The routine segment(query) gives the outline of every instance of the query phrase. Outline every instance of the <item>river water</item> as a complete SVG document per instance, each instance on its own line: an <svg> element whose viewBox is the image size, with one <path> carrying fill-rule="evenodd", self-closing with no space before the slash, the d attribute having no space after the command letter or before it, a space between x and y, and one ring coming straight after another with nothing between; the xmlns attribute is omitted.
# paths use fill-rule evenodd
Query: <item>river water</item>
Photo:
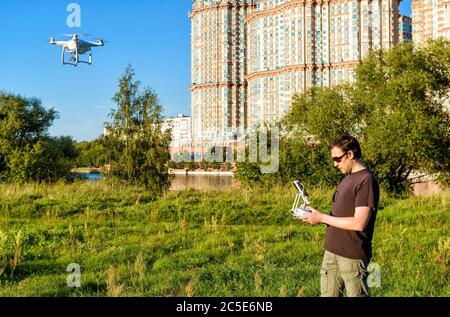
<svg viewBox="0 0 450 317"><path fill-rule="evenodd" d="M170 189L171 191L192 189L199 190L223 190L230 189L233 185L233 176L202 175L175 175ZM101 174L80 174L75 176L80 179L86 180L91 183L94 183L103 180L104 176Z"/></svg>
<svg viewBox="0 0 450 317"><path fill-rule="evenodd" d="M93 174L74 174L75 178L80 179L91 181L93 182L103 180L104 178L105 177L101 174L97 174L91 173Z"/></svg>
<svg viewBox="0 0 450 317"><path fill-rule="evenodd" d="M233 176L200 175L175 175L171 188L172 191L179 190L195 189L198 190L223 190L230 189L233 185Z"/></svg>

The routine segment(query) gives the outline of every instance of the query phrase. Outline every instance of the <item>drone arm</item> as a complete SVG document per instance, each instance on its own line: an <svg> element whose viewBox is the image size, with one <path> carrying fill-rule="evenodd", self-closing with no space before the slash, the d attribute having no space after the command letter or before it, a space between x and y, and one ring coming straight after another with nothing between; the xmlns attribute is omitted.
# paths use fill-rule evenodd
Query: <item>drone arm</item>
<svg viewBox="0 0 450 317"><path fill-rule="evenodd" d="M292 206L292 211L295 211L298 207L298 203L300 198L299 195L296 195L296 197L294 201L293 208Z"/></svg>
<svg viewBox="0 0 450 317"><path fill-rule="evenodd" d="M104 46L104 43L102 41L94 42L86 41L82 41L84 42L84 46L85 45L92 47Z"/></svg>
<svg viewBox="0 0 450 317"><path fill-rule="evenodd" d="M63 46L65 47L67 43L68 42L62 41L55 41L51 43L51 44L59 46Z"/></svg>

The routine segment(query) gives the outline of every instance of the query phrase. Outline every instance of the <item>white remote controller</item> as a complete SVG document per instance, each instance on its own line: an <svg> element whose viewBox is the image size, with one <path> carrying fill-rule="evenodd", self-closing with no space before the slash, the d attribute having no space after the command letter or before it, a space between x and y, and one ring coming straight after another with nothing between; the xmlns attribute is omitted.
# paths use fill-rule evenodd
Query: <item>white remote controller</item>
<svg viewBox="0 0 450 317"><path fill-rule="evenodd" d="M307 192L306 191L303 184L302 185L299 181L295 181L294 184L298 192L295 199L293 207L291 211L292 215L296 218L302 218L311 215L311 211L306 207L304 206L308 206L310 203ZM303 201L303 205L299 206L301 201L302 199Z"/></svg>
<svg viewBox="0 0 450 317"><path fill-rule="evenodd" d="M310 215L311 215L311 211L305 208L298 208L293 211L293 216L296 218L301 218L306 217Z"/></svg>

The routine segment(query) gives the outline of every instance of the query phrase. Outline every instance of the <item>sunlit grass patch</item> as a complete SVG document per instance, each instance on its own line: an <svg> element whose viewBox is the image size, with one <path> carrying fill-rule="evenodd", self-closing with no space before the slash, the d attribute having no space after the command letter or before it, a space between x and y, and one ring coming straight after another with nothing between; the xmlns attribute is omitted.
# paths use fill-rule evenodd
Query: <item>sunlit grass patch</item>
<svg viewBox="0 0 450 317"><path fill-rule="evenodd" d="M289 213L295 192L292 188L276 187L270 189L235 189L221 192L191 191L170 192L158 199L139 188L104 183L88 184L79 182L72 184L14 186L0 185L0 229L3 234L3 244L0 254L0 296L318 296L320 292L319 273L323 255L324 226L311 227L292 219ZM383 197L374 238L374 262L381 267L381 288L372 288L374 296L449 296L449 212L450 192L438 196L430 197L413 197L401 200ZM314 206L323 211L330 211L332 190L318 189L309 191ZM81 266L81 288L68 288L67 283L67 266L75 262Z"/></svg>

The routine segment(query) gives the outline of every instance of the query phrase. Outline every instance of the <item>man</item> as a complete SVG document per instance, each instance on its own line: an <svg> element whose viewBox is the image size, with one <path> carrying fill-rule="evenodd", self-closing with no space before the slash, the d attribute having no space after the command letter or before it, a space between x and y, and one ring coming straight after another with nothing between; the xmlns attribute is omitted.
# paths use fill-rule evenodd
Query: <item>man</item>
<svg viewBox="0 0 450 317"><path fill-rule="evenodd" d="M345 289L348 297L369 297L367 282L368 273L367 269L372 256L372 241L379 201L379 186L376 179L365 166L362 161L362 154L359 142L352 136L343 136L334 141L330 148L335 167L348 176L342 181L334 195L331 215L325 215L310 207L311 215L300 219L305 222L313 225L324 224L328 226L325 247L325 253L321 271L321 297L342 297Z"/></svg>

